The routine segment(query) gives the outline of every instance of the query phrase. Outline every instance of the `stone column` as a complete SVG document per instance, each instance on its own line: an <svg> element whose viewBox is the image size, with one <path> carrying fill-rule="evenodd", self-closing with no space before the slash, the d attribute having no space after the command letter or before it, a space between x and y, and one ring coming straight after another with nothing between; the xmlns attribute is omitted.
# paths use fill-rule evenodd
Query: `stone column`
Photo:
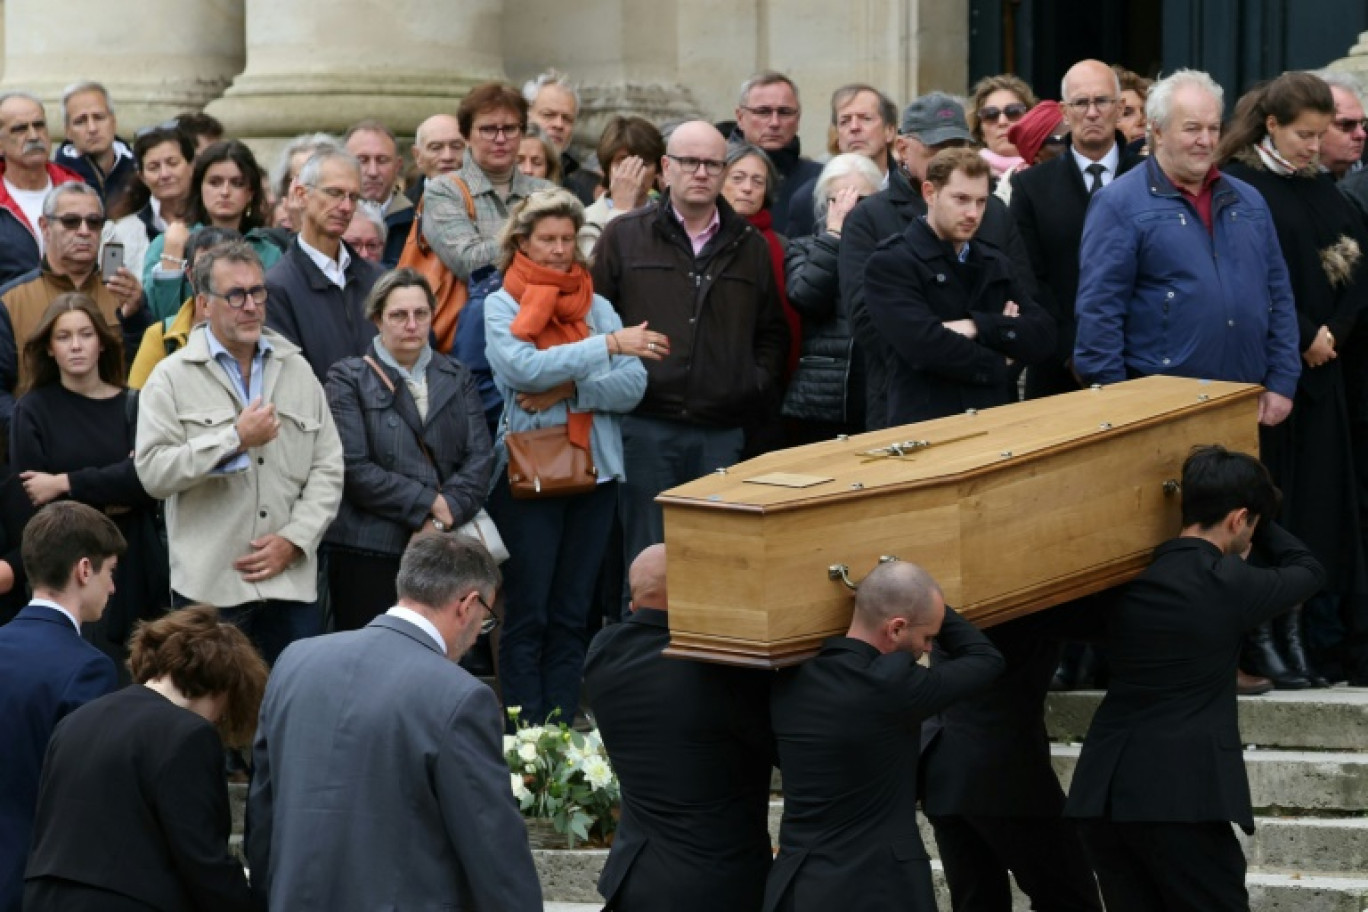
<svg viewBox="0 0 1368 912"><path fill-rule="evenodd" d="M681 20L686 18L693 0L583 0L569 5L562 0L506 0L504 42L507 71L519 84L550 66L567 73L579 87L582 107L575 131L574 150L578 156L594 151L606 122L615 114L638 115L656 123L698 117L701 112L691 87L696 73L682 70L680 48ZM718 29L708 40L717 41L729 30Z"/></svg>
<svg viewBox="0 0 1368 912"><path fill-rule="evenodd" d="M1364 85L1368 87L1368 30L1359 34L1357 42L1349 51L1347 56L1332 62L1328 67L1350 73L1357 77Z"/></svg>
<svg viewBox="0 0 1368 912"><path fill-rule="evenodd" d="M65 86L81 80L97 80L107 87L115 104L121 135L130 139L137 128L164 121L188 109L198 109L218 95L242 67L244 53L242 0L138 0L136 7L100 0L66 0L57 7L46 0L4 0L5 36L4 75L0 90L22 89L36 94L46 102L52 135L61 134L60 95Z"/></svg>
<svg viewBox="0 0 1368 912"><path fill-rule="evenodd" d="M501 22L504 0L463 0L458 4L435 0L316 0L246 0L247 66L220 99L209 105L206 111L222 120L230 133L248 140L262 153L291 136L308 131L340 132L361 118L379 118L400 135L411 135L421 121L435 112L454 113L461 98L474 84L503 77Z"/></svg>

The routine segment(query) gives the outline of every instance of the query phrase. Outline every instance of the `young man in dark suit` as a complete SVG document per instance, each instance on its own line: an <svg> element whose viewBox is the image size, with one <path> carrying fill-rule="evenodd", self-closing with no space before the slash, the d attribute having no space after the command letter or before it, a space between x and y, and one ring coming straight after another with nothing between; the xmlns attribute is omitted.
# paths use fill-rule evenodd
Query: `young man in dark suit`
<svg viewBox="0 0 1368 912"><path fill-rule="evenodd" d="M868 912L933 912L936 908L929 861L915 821L921 722L956 701L983 691L1004 668L1001 656L984 635L946 606L939 588L922 567L894 561L875 568L859 586L848 636L829 639L816 657L780 675L772 687L771 714L782 769L785 804L779 851L766 887L762 912L827 912L848 908ZM916 661L931 648L933 637L949 659L930 669Z"/></svg>
<svg viewBox="0 0 1368 912"><path fill-rule="evenodd" d="M1109 619L1107 640L1111 665L1110 687L1092 722L1071 785L1065 815L1080 819L1084 845L1097 874L1108 912L1248 912L1245 859L1230 822L1252 834L1254 826L1237 716L1235 669L1243 633L1313 596L1324 584L1324 570L1303 544L1272 522L1280 497L1266 469L1253 457L1212 445L1193 452L1182 473L1182 528L1179 537L1159 546L1148 569L1123 591Z"/></svg>
<svg viewBox="0 0 1368 912"><path fill-rule="evenodd" d="M109 517L91 507L71 501L56 501L37 513L25 527L21 558L34 593L31 602L9 623L0 629L0 745L4 746L0 768L0 912L16 912L20 907L24 870L37 800L42 760L54 726L74 709L115 689L118 681L113 661L80 637L80 623L99 620L114 589L113 577L117 561L127 548L124 538Z"/></svg>
<svg viewBox="0 0 1368 912"><path fill-rule="evenodd" d="M653 545L636 557L629 571L632 613L624 623L605 628L592 642L585 667L589 701L622 786L622 820L598 886L610 909L620 912L753 912L760 904L772 855L767 823L773 751L769 722L769 673L661 656L668 641L665 545Z"/></svg>

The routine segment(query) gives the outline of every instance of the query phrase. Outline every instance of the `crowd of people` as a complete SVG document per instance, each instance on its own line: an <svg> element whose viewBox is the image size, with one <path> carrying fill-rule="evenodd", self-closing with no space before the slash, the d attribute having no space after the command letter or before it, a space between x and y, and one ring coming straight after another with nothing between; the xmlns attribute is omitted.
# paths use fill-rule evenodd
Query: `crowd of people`
<svg viewBox="0 0 1368 912"><path fill-rule="evenodd" d="M1288 72L1248 90L1227 118L1223 89L1202 72L1181 69L1156 82L1092 59L1072 65L1055 91L1007 74L982 79L965 98L932 91L903 106L866 83L832 93L825 162L803 156L797 136L804 110L794 79L768 70L743 83L732 120L658 123L623 112L574 155L579 98L567 76L550 70L519 88L490 81L419 125L408 155L382 119L292 139L269 170L210 117L192 113L120 139L114 99L95 81L69 86L60 100L66 142L53 153L43 102L24 91L0 94L0 429L8 445L0 502L0 732L24 745L0 774L0 909L111 909L366 908L440 902L532 910L540 897L497 744L513 705L525 720L597 721L623 782L622 826L601 885L611 909L825 909L862 894L861 908L935 908L914 803L931 818L956 910L1009 909L1008 874L1043 908L1094 909L1119 909L1241 908L1243 861L1228 822L1249 823L1236 772L1213 760L1221 794L1155 801L1125 777L1192 747L1187 728L1164 746L1134 704L1154 673L1135 650L1191 634L1214 726L1234 728L1234 694L1368 682L1368 183L1363 93L1344 74ZM766 451L1154 374L1258 383L1261 460L1207 450L1185 468L1182 549L1158 555L1150 576L1183 575L1190 597L1230 608L1216 630L1152 627L1174 596L1135 585L1112 608L1109 636L1071 623L1068 611L979 632L945 606L933 579L911 563L878 569L860 588L850 634L799 669L774 678L661 658L667 606L660 492ZM1047 688L1111 684L1068 804L1043 750ZM250 886L228 857L224 764L251 779ZM98 766L101 783L158 782L90 820L78 779ZM784 767L785 817L773 869L764 817L773 761ZM93 825L126 848L95 864L71 829ZM1157 873L1219 857L1208 888ZM500 700L443 656L494 678ZM261 705L251 759L216 747L244 745Z"/></svg>

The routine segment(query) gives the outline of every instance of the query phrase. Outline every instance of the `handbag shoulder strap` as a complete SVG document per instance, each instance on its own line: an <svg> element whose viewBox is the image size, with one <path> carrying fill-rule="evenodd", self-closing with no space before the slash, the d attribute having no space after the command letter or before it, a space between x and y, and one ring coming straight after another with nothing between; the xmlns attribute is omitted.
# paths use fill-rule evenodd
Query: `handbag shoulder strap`
<svg viewBox="0 0 1368 912"><path fill-rule="evenodd" d="M386 388L392 395L398 397L395 385L391 379L370 355L365 355L361 358L374 372ZM432 467L436 470L437 466L435 459L417 429L411 427L414 433L416 442L422 453Z"/></svg>
<svg viewBox="0 0 1368 912"><path fill-rule="evenodd" d="M421 228L425 199L425 193L420 198L415 210L413 226L411 230L420 250L426 255L430 250ZM464 200L467 214L473 224L476 220L476 212L472 194L463 179L453 173L448 176L451 181L460 191Z"/></svg>

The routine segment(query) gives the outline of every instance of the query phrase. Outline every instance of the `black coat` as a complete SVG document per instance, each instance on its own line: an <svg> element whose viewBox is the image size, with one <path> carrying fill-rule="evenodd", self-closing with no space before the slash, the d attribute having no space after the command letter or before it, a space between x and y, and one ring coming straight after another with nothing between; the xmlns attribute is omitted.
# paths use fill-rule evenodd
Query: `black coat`
<svg viewBox="0 0 1368 912"><path fill-rule="evenodd" d="M1253 820L1237 716L1236 671L1243 633L1312 596L1324 583L1324 570L1302 543L1275 524L1261 527L1255 541L1267 568L1222 553L1214 544L1197 537L1179 537L1159 546L1149 567L1126 588L1110 616L1106 643L1110 670L1109 689L1091 724L1070 787L1066 816L1126 822L1196 822L1233 821L1252 834Z"/></svg>
<svg viewBox="0 0 1368 912"><path fill-rule="evenodd" d="M916 807L921 722L951 704L983 691L1002 670L1002 657L983 634L948 608L938 641L951 659L929 670L901 651L884 655L865 641L842 637L827 640L817 657L779 675L772 689L771 714L782 769L785 806L780 835L780 849L767 885L763 910L788 909L799 912L857 909L861 912L933 911L935 907L929 862L918 831Z"/></svg>
<svg viewBox="0 0 1368 912"><path fill-rule="evenodd" d="M1331 592L1368 594L1362 558L1363 538L1356 487L1352 483L1354 468L1347 383L1363 385L1367 339L1359 326L1368 298L1368 234L1352 205L1343 197L1328 174L1311 171L1285 178L1266 170L1253 150L1222 167L1225 173L1251 184L1269 204L1296 305L1300 352L1311 346L1322 325L1330 328L1341 356L1314 369L1303 361L1292 414L1276 427L1260 427L1260 456L1284 494L1279 522L1307 544L1326 569ZM1357 259L1333 274L1327 269L1328 251L1347 248L1346 239L1358 250Z"/></svg>
<svg viewBox="0 0 1368 912"><path fill-rule="evenodd" d="M605 628L593 640L587 656L585 680L591 706L622 788L621 823L598 887L611 909L663 912L754 912L759 906L772 856L767 825L773 749L769 730L768 673L661 656L669 638L665 612L640 608L623 623Z"/></svg>
<svg viewBox="0 0 1368 912"><path fill-rule="evenodd" d="M1046 358L1054 348L1054 326L1048 315L1022 289L1006 256L985 240L972 239L966 261L961 264L951 244L938 238L924 219L916 219L901 236L885 240L869 260L865 280L866 305L870 324L889 350L886 417L889 426L958 414L970 408L986 408L1016 401L1015 381L1007 359L1031 364ZM973 319L978 335L973 340L943 327L943 321ZM1019 317L1003 316L1004 305L1012 300L1020 307Z"/></svg>
<svg viewBox="0 0 1368 912"><path fill-rule="evenodd" d="M781 414L790 419L847 425L863 430L864 395L862 367L858 364L849 320L841 300L838 271L841 237L823 231L819 234L791 239L785 253L786 293L790 304L802 318L802 336L799 361L786 389Z"/></svg>
<svg viewBox="0 0 1368 912"><path fill-rule="evenodd" d="M1009 209L1033 267L1038 290L1037 301L1053 317L1058 331L1054 357L1028 371L1027 398L1050 395L1080 388L1066 364L1072 359L1076 329L1074 307L1079 281L1079 254L1085 217L1090 200L1085 179L1072 153L1068 150L1054 159L1015 173L1011 179L1012 195ZM1118 175L1125 172L1142 159L1126 150L1123 137L1118 133Z"/></svg>
<svg viewBox="0 0 1368 912"><path fill-rule="evenodd" d="M377 333L377 326L364 316L364 301L375 282L384 272L383 267L362 258L354 251L349 251L351 259L346 272L348 279L345 290L329 281L296 240L265 276L269 294L266 312L266 324L299 346L321 384L325 381L329 368L342 358L367 354L372 339Z"/></svg>
<svg viewBox="0 0 1368 912"><path fill-rule="evenodd" d="M916 219L926 214L927 208L918 186L914 187L900 166L890 169L888 189L861 200L843 222L839 267L842 299L854 333L859 357L864 365L866 388L866 427L870 430L888 427L887 402L888 366L893 357L887 340L873 327L866 309L865 275L868 262L881 241L903 232ZM1035 283L1031 261L1005 205L995 196L991 195L977 236L1008 254L1013 275L1024 296L1035 298Z"/></svg>
<svg viewBox="0 0 1368 912"><path fill-rule="evenodd" d="M232 912L255 909L241 865L227 846L231 824L222 745L211 723L144 686L134 685L78 708L57 726L48 748L39 795L32 852L27 866L26 908L36 909L35 890L47 901L42 907L82 912L125 907L129 898L165 912Z"/></svg>

